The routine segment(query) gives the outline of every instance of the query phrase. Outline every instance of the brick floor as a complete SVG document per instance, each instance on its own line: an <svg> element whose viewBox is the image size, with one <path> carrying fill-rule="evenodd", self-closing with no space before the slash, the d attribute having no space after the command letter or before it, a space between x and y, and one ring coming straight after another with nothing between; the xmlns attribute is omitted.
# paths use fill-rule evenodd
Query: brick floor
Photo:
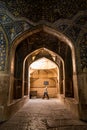
<svg viewBox="0 0 87 130"><path fill-rule="evenodd" d="M76 119L65 107L63 103L57 99L48 99L50 100L42 99L30 99L28 103L24 105L25 106L15 114L11 119L4 123L0 125L0 130L87 130L87 123L81 121Z"/></svg>

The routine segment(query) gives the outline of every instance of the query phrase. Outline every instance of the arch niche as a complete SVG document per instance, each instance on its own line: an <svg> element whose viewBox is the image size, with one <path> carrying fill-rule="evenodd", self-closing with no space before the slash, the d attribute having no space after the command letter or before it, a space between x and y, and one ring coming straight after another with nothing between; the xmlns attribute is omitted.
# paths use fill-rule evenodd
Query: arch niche
<svg viewBox="0 0 87 130"><path fill-rule="evenodd" d="M76 69L75 52L74 46L72 43L68 38L61 33L47 26L43 26L39 27L35 27L32 31L27 31L23 34L22 34L14 40L12 46L10 56L11 56L10 63L10 74L11 72L10 80L9 97L9 103L10 103L15 99L23 98L24 94L24 86L25 86L29 85L27 83L28 76L24 82L23 77L23 73L26 73L24 74L28 75L27 72L24 72L23 68L25 58L32 52L42 47L43 45L43 48L46 48L52 51L58 55L63 59L64 63L64 70L62 69L64 71L65 69L65 72L63 72L65 74L65 90L64 97L70 97L75 98L78 102L78 93L77 78ZM49 36L54 38L53 39L57 38L56 39L56 44L54 39L53 43L50 43L51 47L52 48L50 48L49 44L44 44L49 40ZM42 41L43 44L40 43L40 44L32 40L34 39L38 41L37 39L41 37L38 35L41 34L42 40ZM71 94L68 92L67 91L70 86L72 90L73 88L73 94ZM47 34L46 40L44 42L44 38L43 35ZM28 68L28 64L26 59L25 69L26 68ZM67 50L65 55L65 52L64 55L61 53ZM17 92L19 96L17 97L14 95L18 95L14 93ZM31 56L30 58L30 63L32 63ZM19 89L19 91L15 91L14 89ZM62 47L66 48L64 49L66 50L62 50ZM28 95L28 91L27 90L26 95ZM35 38L32 37L35 35ZM54 46L54 50L51 49L53 48ZM38 46L35 45L38 44ZM39 39L39 40L40 41L41 39ZM51 42L50 40L49 42ZM20 76L21 74L21 78ZM68 70L69 69L71 70ZM24 85L25 84L27 85Z"/></svg>

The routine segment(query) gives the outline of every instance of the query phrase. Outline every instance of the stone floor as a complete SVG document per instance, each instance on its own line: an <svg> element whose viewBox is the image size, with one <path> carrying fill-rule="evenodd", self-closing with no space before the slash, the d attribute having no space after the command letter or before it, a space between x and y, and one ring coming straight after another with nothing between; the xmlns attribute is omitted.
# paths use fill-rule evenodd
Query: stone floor
<svg viewBox="0 0 87 130"><path fill-rule="evenodd" d="M50 100L44 99L30 99L28 103L24 105L25 106L15 114L11 119L4 123L0 125L0 130L87 130L87 123L81 121L76 119L65 107L61 102L60 100L56 99L48 99Z"/></svg>

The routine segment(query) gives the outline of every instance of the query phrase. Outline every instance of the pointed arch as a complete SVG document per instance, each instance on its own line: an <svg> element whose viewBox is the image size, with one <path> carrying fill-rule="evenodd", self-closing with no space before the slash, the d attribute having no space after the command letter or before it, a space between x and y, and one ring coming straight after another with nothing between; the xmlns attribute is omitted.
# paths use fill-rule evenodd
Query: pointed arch
<svg viewBox="0 0 87 130"><path fill-rule="evenodd" d="M10 62L11 60L10 65L11 67L9 68L12 76L10 78L10 82L9 97L9 101L11 98L11 93L10 95L11 91L11 90L13 87L14 77L12 77L14 74L14 63L15 55L15 51L17 47L20 43L22 41L28 37L33 35L34 34L35 34L43 30L45 32L52 35L57 37L60 41L64 42L64 44L66 44L70 47L72 59L73 74L74 93L74 97L75 97L77 101L78 99L78 88L77 79L76 66L75 51L74 45L73 44L69 38L68 38L64 35L56 30L53 30L55 29L49 27L45 25L40 25L42 26L38 26L31 30L27 30L24 34L22 34L16 38L13 42L11 49L11 53L10 54L11 57Z"/></svg>

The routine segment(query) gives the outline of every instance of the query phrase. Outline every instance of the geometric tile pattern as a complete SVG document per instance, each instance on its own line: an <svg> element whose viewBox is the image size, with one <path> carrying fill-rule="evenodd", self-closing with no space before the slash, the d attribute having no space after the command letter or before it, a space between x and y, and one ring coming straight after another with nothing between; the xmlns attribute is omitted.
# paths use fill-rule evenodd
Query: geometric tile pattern
<svg viewBox="0 0 87 130"><path fill-rule="evenodd" d="M76 19L75 23L80 25L81 27L81 25L85 25L87 21L87 14L85 12L85 15L79 16L77 20Z"/></svg>
<svg viewBox="0 0 87 130"><path fill-rule="evenodd" d="M0 29L0 71L3 71L5 69L6 55L6 42L5 37L2 31Z"/></svg>
<svg viewBox="0 0 87 130"><path fill-rule="evenodd" d="M4 25L4 28L7 34L9 41L10 44L18 35L22 33L26 30L30 28L29 27L28 23L26 23L22 21L15 21L9 24Z"/></svg>
<svg viewBox="0 0 87 130"><path fill-rule="evenodd" d="M87 33L85 33L82 38L80 42L80 46L79 44L80 48L80 53L81 63L81 67L82 69L87 68Z"/></svg>
<svg viewBox="0 0 87 130"><path fill-rule="evenodd" d="M70 26L67 30L66 28L65 34L67 35L74 41L76 41L79 35L79 33L81 29L77 26ZM74 43L75 42L73 42L73 43Z"/></svg>
<svg viewBox="0 0 87 130"><path fill-rule="evenodd" d="M19 20L15 19L7 10L5 10L4 4L3 6L0 2L0 71L5 71L6 66L7 67L6 63L8 59L7 58L6 50L7 48L10 49L9 46L10 48L11 43L15 38L16 37L23 32L30 28L30 24L24 20Z"/></svg>
<svg viewBox="0 0 87 130"><path fill-rule="evenodd" d="M40 20L44 20L54 24L53 25L57 28L56 29L61 32L65 32L63 33L70 38L76 45L77 46L76 41L78 40L80 31L81 31L81 27L86 29L87 28L86 25L87 17L86 13L82 13L81 16L79 14L75 20L74 18L74 23L68 23L74 17L77 12L81 10L86 11L87 7L87 1L80 0L78 3L78 0L74 1L72 1L64 0L61 4L61 0L54 0L50 2L50 0L47 1L43 0L42 1L40 0L32 2L31 0L26 1L24 0L17 1L15 0L14 1L10 0L5 1L5 0L1 1L3 2L0 2L0 23L3 29L5 34L6 34L8 41L9 44L7 45L8 49L14 39L19 35L25 31L31 28L33 26L29 23L28 19L33 22L39 22ZM7 44L5 40L4 35L2 31L0 31L0 38L1 36L0 43L0 70L4 70L5 66L5 62L6 56L5 57L6 51L6 44ZM84 39L86 43L87 38L86 33L83 38L79 45L80 49L81 67L82 68L87 67L87 53L86 55L87 48L87 44L84 44ZM60 19L63 21L59 23L58 20ZM63 52L64 45L62 49L61 47L61 52ZM19 21L18 17L23 17ZM64 21L62 19L68 20L68 22L66 20L65 24ZM27 21L24 19L27 18ZM10 12L6 11L9 10ZM12 14L9 13L11 12ZM11 15L13 14L14 16ZM85 23L85 27L84 25ZM80 25L82 26L79 26ZM39 45L38 46L39 48Z"/></svg>
<svg viewBox="0 0 87 130"><path fill-rule="evenodd" d="M52 23L61 18L68 19L72 18L75 14L81 10L87 10L87 1L85 0L62 0L64 1L60 0L46 0L48 1L44 0L38 0L34 1L30 0L13 0L15 1L9 0L1 0L4 1L9 11L16 17L25 17L29 19L30 21L35 22L39 22L41 20L45 20Z"/></svg>
<svg viewBox="0 0 87 130"><path fill-rule="evenodd" d="M10 17L7 17L9 16L5 14L7 13L4 13L0 12L0 23L5 24L7 24L13 21Z"/></svg>

